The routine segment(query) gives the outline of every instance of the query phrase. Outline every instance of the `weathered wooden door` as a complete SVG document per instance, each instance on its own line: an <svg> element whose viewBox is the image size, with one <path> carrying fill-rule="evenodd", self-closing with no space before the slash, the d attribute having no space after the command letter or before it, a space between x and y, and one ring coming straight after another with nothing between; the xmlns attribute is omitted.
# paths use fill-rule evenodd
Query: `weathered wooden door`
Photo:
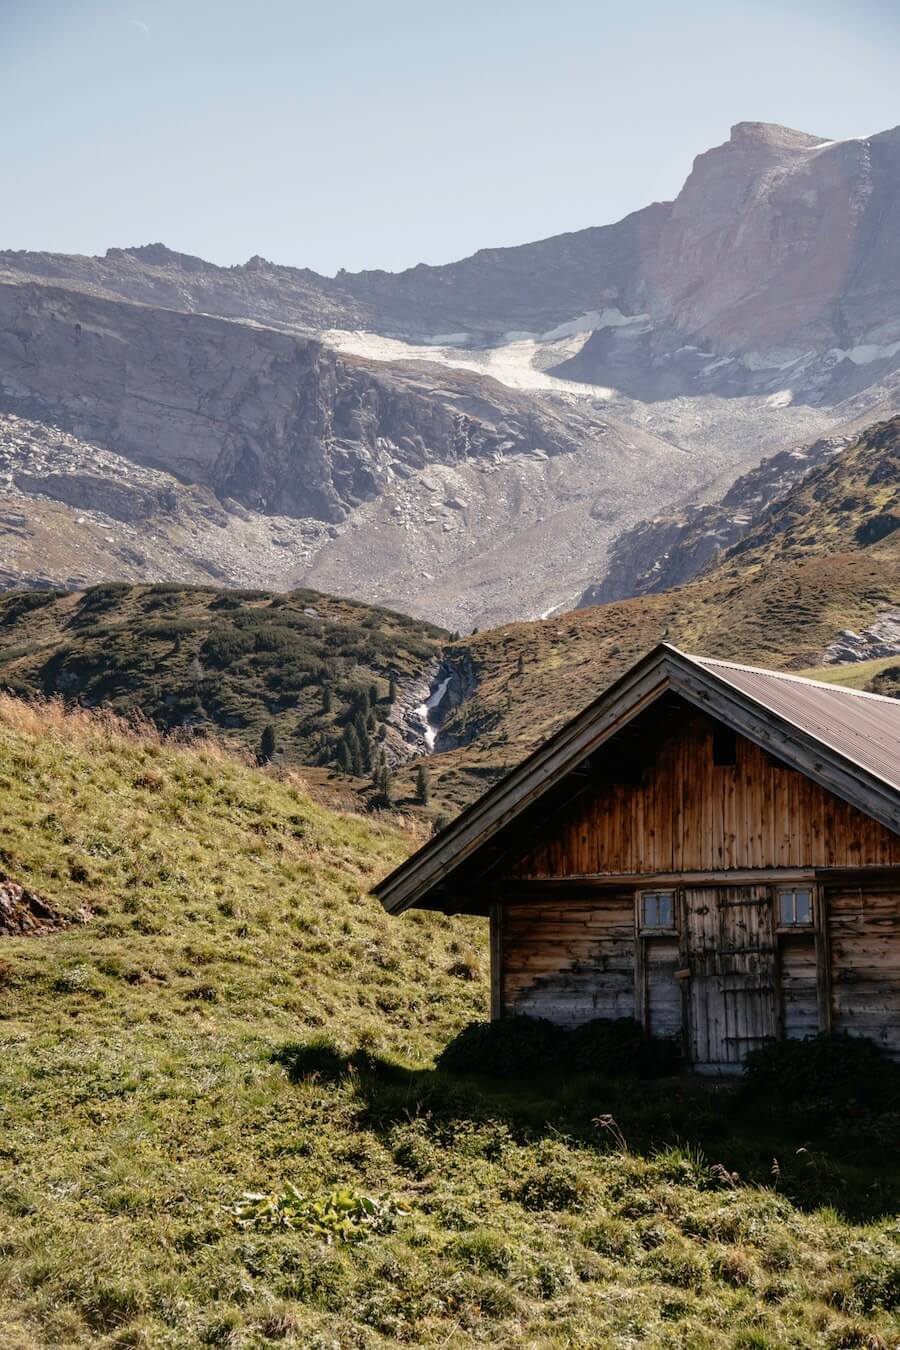
<svg viewBox="0 0 900 1350"><path fill-rule="evenodd" d="M737 1071L746 1053L776 1034L775 940L771 894L767 886L715 886L685 890L684 934L688 976L687 1008L690 1055L696 1069L714 1071Z"/></svg>

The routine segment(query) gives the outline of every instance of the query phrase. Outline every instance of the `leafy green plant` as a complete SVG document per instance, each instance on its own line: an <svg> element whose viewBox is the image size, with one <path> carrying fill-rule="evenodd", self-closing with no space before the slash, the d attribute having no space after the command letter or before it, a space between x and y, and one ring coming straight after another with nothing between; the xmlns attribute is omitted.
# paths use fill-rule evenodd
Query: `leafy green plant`
<svg viewBox="0 0 900 1350"><path fill-rule="evenodd" d="M398 1215L410 1212L409 1205L389 1198L378 1198L355 1191L349 1187L337 1188L320 1197L311 1197L302 1193L292 1182L286 1182L282 1190L275 1192L245 1192L240 1201L229 1209L240 1228L281 1228L295 1230L329 1244L358 1242L371 1234L392 1232Z"/></svg>

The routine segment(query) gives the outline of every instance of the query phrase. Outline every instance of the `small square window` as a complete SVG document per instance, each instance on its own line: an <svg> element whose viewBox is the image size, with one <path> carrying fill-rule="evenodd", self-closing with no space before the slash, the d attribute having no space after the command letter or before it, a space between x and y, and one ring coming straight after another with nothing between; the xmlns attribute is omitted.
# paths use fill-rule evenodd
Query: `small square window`
<svg viewBox="0 0 900 1350"><path fill-rule="evenodd" d="M812 891L808 888L790 888L779 891L778 901L779 905L779 927L810 927L813 921L812 904Z"/></svg>
<svg viewBox="0 0 900 1350"><path fill-rule="evenodd" d="M670 891L644 892L640 898L640 916L642 928L667 929L671 930L675 927L674 918L675 911L674 900L674 892Z"/></svg>

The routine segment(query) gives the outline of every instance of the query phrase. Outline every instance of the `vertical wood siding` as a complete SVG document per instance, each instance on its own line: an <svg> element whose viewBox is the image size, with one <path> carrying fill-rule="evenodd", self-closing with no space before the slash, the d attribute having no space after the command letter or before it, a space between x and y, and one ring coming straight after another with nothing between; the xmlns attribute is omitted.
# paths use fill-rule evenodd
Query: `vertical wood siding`
<svg viewBox="0 0 900 1350"><path fill-rule="evenodd" d="M534 878L586 874L659 873L761 868L900 865L900 837L826 791L795 770L780 766L754 744L738 736L735 766L712 765L712 720L690 714L677 736L665 743L640 784L601 785L584 793L565 813L552 820L509 868L510 876Z"/></svg>
<svg viewBox="0 0 900 1350"><path fill-rule="evenodd" d="M677 938L651 937L642 940L644 949L644 970L646 982L645 1005L645 1027L650 1035L660 1038L676 1038L681 1035L683 1021L682 986L674 977L681 963Z"/></svg>

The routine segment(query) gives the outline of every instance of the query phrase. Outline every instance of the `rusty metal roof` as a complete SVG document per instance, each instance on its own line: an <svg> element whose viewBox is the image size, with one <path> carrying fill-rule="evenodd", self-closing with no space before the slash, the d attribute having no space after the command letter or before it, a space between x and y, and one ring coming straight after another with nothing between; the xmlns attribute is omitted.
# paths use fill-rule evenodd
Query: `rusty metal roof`
<svg viewBox="0 0 900 1350"><path fill-rule="evenodd" d="M718 678L845 757L900 791L900 700L868 693L791 674L680 653L687 660L709 671Z"/></svg>
<svg viewBox="0 0 900 1350"><path fill-rule="evenodd" d="M496 839L523 811L531 807L628 724L644 708L670 691L730 726L827 789L900 835L900 701L792 675L684 653L663 643L647 655L373 889L389 912L398 913L414 904L428 904L453 873Z"/></svg>

